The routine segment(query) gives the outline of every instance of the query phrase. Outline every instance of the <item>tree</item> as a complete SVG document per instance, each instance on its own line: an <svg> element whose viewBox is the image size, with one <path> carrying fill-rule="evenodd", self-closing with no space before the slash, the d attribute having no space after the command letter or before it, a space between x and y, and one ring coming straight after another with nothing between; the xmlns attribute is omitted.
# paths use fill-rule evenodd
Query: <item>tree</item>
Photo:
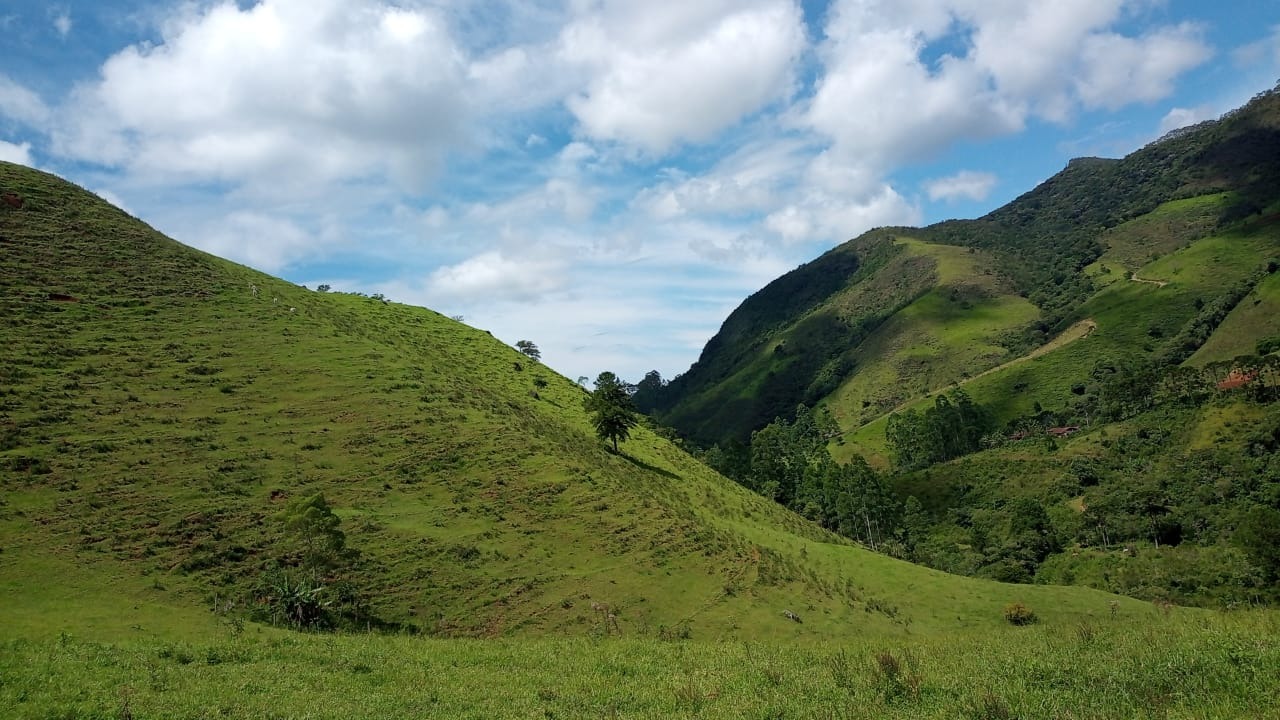
<svg viewBox="0 0 1280 720"><path fill-rule="evenodd" d="M667 384L662 378L660 372L656 370L650 370L640 382L635 385L635 392L633 396L633 401L636 407L640 412L648 414L655 410L661 399L660 395Z"/></svg>
<svg viewBox="0 0 1280 720"><path fill-rule="evenodd" d="M1242 547L1254 563L1261 568L1268 577L1280 579L1280 511L1263 505L1254 505L1244 516L1238 525L1234 537L1235 542Z"/></svg>
<svg viewBox="0 0 1280 720"><path fill-rule="evenodd" d="M533 341L525 340L520 340L514 346L522 353L534 361L540 360L541 354L539 349Z"/></svg>
<svg viewBox="0 0 1280 720"><path fill-rule="evenodd" d="M920 413L910 410L890 415L886 427L886 439L896 465L903 470L919 469L977 451L982 445L982 439L994 426L989 411L971 400L963 390L956 390L947 395L938 395L933 406Z"/></svg>
<svg viewBox="0 0 1280 720"><path fill-rule="evenodd" d="M340 528L340 520L330 507L322 494L316 494L294 501L278 516L287 532L301 545L304 565L313 569L332 565L342 558L345 550L345 535Z"/></svg>
<svg viewBox="0 0 1280 720"><path fill-rule="evenodd" d="M592 416L592 422L600 439L612 442L614 453L618 452L618 442L629 439L629 430L637 425L633 405L625 384L611 372L606 371L599 374L595 382L595 389L584 401L584 407Z"/></svg>

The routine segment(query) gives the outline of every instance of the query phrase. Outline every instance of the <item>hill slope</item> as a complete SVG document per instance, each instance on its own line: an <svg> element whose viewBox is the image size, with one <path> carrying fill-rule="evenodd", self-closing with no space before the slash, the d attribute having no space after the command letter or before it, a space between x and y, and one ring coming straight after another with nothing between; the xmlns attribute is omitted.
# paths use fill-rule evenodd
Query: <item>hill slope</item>
<svg viewBox="0 0 1280 720"><path fill-rule="evenodd" d="M864 437L887 412L1023 356L1083 321L1097 324L1091 347L1166 356L1174 337L1233 284L1247 281L1275 250L1272 219L1280 191L1280 93L1269 92L1226 117L1174 133L1120 160L1080 158L1043 184L981 219L949 221L921 229L875 229L770 284L737 308L688 372L642 399L661 420L702 444L744 439L777 416L790 416L797 404L826 404L843 429ZM1038 381L1030 364L983 381L1001 388L987 394L1006 421L1031 408ZM1230 341L1214 340L1200 357L1221 357L1275 331L1268 323L1233 318ZM1079 378L1080 363L1042 376L1050 384L1041 394L1057 399ZM822 287L796 302L790 287ZM1125 282L1133 272L1154 283ZM1268 306L1254 313L1259 318L1276 316ZM1262 287L1254 297L1265 302L1270 296Z"/></svg>
<svg viewBox="0 0 1280 720"><path fill-rule="evenodd" d="M609 632L591 602L609 603L625 633L681 628L705 637L804 637L846 633L875 634L1000 624L1000 608L1013 599L1025 599L1051 622L1104 612L1111 596L1080 589L1015 587L950 576L865 551L738 487L642 427L616 456L595 439L581 406L583 390L483 333L423 309L352 295L313 292L182 246L84 191L45 173L0 163L0 190L22 200L0 209L0 309L5 341L0 347L0 600L7 609L6 633L49 633L71 625L106 637L135 625L153 631L190 622L192 608L251 609L271 568L298 560L280 513L298 499L322 492L358 555L343 572L371 621L432 633L473 635ZM802 615L803 624L784 618L783 609Z"/></svg>

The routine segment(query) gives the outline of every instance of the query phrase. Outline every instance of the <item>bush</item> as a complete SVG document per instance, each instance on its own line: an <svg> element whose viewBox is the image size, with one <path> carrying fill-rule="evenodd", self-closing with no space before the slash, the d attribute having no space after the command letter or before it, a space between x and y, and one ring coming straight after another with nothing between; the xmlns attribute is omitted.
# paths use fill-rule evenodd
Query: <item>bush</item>
<svg viewBox="0 0 1280 720"><path fill-rule="evenodd" d="M331 626L330 606L334 603L328 596L328 588L313 575L300 574L296 575L278 569L263 578L257 596L258 618L276 625L302 629L319 629Z"/></svg>
<svg viewBox="0 0 1280 720"><path fill-rule="evenodd" d="M1015 626L1023 626L1033 624L1039 620L1031 609L1021 602L1013 602L1004 608L1003 614L1006 621Z"/></svg>

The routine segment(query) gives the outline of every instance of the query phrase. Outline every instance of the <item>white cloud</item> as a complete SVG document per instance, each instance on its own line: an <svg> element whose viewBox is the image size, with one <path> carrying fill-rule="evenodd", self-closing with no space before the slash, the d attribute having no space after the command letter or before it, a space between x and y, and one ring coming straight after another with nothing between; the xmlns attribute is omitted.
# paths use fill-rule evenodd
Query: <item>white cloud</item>
<svg viewBox="0 0 1280 720"><path fill-rule="evenodd" d="M103 189L92 190L98 196L112 205L131 215L135 215L117 194L109 190Z"/></svg>
<svg viewBox="0 0 1280 720"><path fill-rule="evenodd" d="M1172 28L1164 28L1139 38L1130 38L1111 33L1099 34L1087 38L1081 50L1082 72L1076 80L1075 89L1084 105L1091 108L1102 107L1113 110L1135 102L1149 102L1161 99L1172 93L1174 79L1184 72L1203 63L1212 53L1197 36L1199 32L1195 26L1185 24Z"/></svg>
<svg viewBox="0 0 1280 720"><path fill-rule="evenodd" d="M1233 51L1232 58L1235 65L1239 68L1245 70L1254 70L1263 67L1272 67L1280 65L1280 24L1270 29L1269 35L1263 39L1240 47Z"/></svg>
<svg viewBox="0 0 1280 720"><path fill-rule="evenodd" d="M54 16L52 21L55 29L62 38L66 38L73 26L70 11L66 9L60 9Z"/></svg>
<svg viewBox="0 0 1280 720"><path fill-rule="evenodd" d="M482 298L490 302L506 300L532 301L564 288L566 280L564 264L559 260L551 258L536 259L508 257L497 251L487 251L457 264L440 268L431 274L427 282L428 295L445 302L473 302Z"/></svg>
<svg viewBox="0 0 1280 720"><path fill-rule="evenodd" d="M943 200L949 202L964 199L975 201L985 200L996 184L997 180L996 176L990 173L969 171L962 171L951 176L929 180L924 185L926 192L930 199L934 201Z"/></svg>
<svg viewBox="0 0 1280 720"><path fill-rule="evenodd" d="M292 221L249 211L234 211L219 220L194 227L180 228L173 235L184 242L216 255L246 264L268 272L277 273L296 261L313 253L317 240Z"/></svg>
<svg viewBox="0 0 1280 720"><path fill-rule="evenodd" d="M32 167L33 165L30 154L30 143L15 144L3 141L0 141L0 161L4 161Z"/></svg>
<svg viewBox="0 0 1280 720"><path fill-rule="evenodd" d="M680 141L706 141L719 131L789 93L796 61L806 46L800 10L793 3L780 0L757 0L747 3L718 0L711 2L660 3L611 2L572 23L561 35L560 56L571 65L585 66L592 75L585 88L569 97L567 104L589 137L635 144L654 153L662 153Z"/></svg>
<svg viewBox="0 0 1280 720"><path fill-rule="evenodd" d="M986 138L1020 131L1030 116L1063 122L1080 107L1114 109L1135 102L1149 102L1169 95L1176 77L1206 60L1211 53L1192 24L1155 28L1136 38L1111 31L1129 4L1122 0L1079 0L1069 3L1028 3L1017 0L913 0L907 4L882 0L845 0L835 4L820 51L825 69L805 118L813 128L831 138L836 156L880 168L926 159L957 140Z"/></svg>
<svg viewBox="0 0 1280 720"><path fill-rule="evenodd" d="M1022 106L1024 111L1033 112L1053 120L1063 120L1070 114L1073 102L1070 92L1071 78L1077 73L1081 45L1095 33L1106 29L1119 19L1125 0L1078 0L1068 3L1033 3L1004 0L997 2L956 2L956 11L972 29L971 61L979 70L988 75L999 93Z"/></svg>
<svg viewBox="0 0 1280 720"><path fill-rule="evenodd" d="M4 74L0 72L0 115L11 119L28 126L39 127L48 121L51 115L49 108L45 103L36 93L14 81Z"/></svg>
<svg viewBox="0 0 1280 720"><path fill-rule="evenodd" d="M1119 32L1149 0L833 0L822 39L810 42L797 0L684 0L680 2L467 0L202 0L173 6L155 45L140 44L117 53L52 112L36 94L0 74L0 115L24 126L56 128L40 149L109 169L94 181L124 193L150 221L199 247L275 273L291 267L315 280L458 312L509 341L533 338L556 367L591 375L606 367L629 377L686 363L742 297L804 260L873 226L922 223L922 209L886 180L903 164L937 157L959 141L1016 133L1032 120L1069 121L1083 110L1161 99L1180 75L1208 55L1196 28L1186 25ZM923 186L932 199L985 198L996 178L963 172ZM318 277L333 270L306 261L340 257L343 279ZM27 153L27 145L0 145L0 153Z"/></svg>
<svg viewBox="0 0 1280 720"><path fill-rule="evenodd" d="M694 176L673 167L661 172L658 182L640 191L632 201L633 207L660 221L691 216L723 215L738 216L766 211L781 202L787 186L795 183L813 150L811 144L775 137L765 132L766 139L756 141L721 159L707 172Z"/></svg>
<svg viewBox="0 0 1280 720"><path fill-rule="evenodd" d="M919 225L923 214L889 185L881 184L875 192L857 201L816 189L810 189L794 201L767 216L763 224L788 242L796 243L810 241L815 237L843 241L854 237L871 228L890 225Z"/></svg>
<svg viewBox="0 0 1280 720"><path fill-rule="evenodd" d="M133 171L155 175L294 186L372 175L386 175L406 186L414 186L435 169L446 146L461 135L466 103L463 93L464 63L442 20L430 10L408 10L381 2L346 2L342 0L266 0L243 10L231 3L182 12L167 24L160 45L135 45L111 57L101 69L101 79L78 90L69 112L74 121L56 136L58 150L74 158L125 166Z"/></svg>
<svg viewBox="0 0 1280 720"><path fill-rule="evenodd" d="M1172 131L1208 120L1214 119L1219 115L1207 104L1190 108L1173 108L1162 118L1157 131L1158 136L1162 136Z"/></svg>

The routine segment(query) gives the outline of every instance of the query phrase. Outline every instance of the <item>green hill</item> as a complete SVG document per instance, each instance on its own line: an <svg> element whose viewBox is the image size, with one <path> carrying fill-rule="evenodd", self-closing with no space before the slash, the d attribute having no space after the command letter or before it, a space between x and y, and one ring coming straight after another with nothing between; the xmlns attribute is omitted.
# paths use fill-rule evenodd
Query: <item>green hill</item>
<svg viewBox="0 0 1280 720"><path fill-rule="evenodd" d="M301 551L281 515L298 500L321 493L337 514L353 558L327 575L328 591L368 625L442 635L578 634L601 630L604 620L591 603L608 603L622 632L644 634L683 632L718 638L814 637L848 633L880 635L1000 624L1003 605L1023 599L1054 622L1100 613L1111 598L1083 589L1013 587L949 576L864 550L727 481L644 427L615 455L595 438L582 408L583 389L478 331L430 311L357 295L310 291L182 246L78 188L41 172L0 164L0 191L21 197L21 207L0 210L0 292L6 340L0 348L3 501L0 505L0 600L6 608L6 633L46 633L74 625L107 638L134 625L155 629L183 624L193 608L218 608L232 616L259 617L270 579L298 564Z"/></svg>
<svg viewBox="0 0 1280 720"><path fill-rule="evenodd" d="M1270 91L1221 119L1178 131L1120 160L1082 158L1031 191L980 219L949 221L928 227L875 229L772 283L738 307L687 373L662 386L646 384L638 395L652 414L708 450L706 461L741 483L869 546L950 572L1024 583L1075 583L1155 600L1216 606L1275 602L1280 566L1268 528L1280 523L1274 412L1280 330L1280 92ZM852 495L830 488L832 460L872 484ZM814 417L831 459L788 439ZM797 302L793 288L823 288ZM796 414L801 402L817 412Z"/></svg>
<svg viewBox="0 0 1280 720"><path fill-rule="evenodd" d="M1081 158L1033 190L978 220L952 220L921 229L880 228L842 245L768 285L736 309L687 373L641 394L641 403L662 421L702 445L744 440L776 417L790 417L798 404L825 405L855 444L837 452L881 455L884 417L890 411L1034 353L1044 356L1046 343L1081 336L1079 322L1097 328L1086 344L985 377L972 391L995 405L1001 421L1013 420L1035 404L1064 403L1066 390L1083 379L1100 353L1135 353L1165 358L1200 352L1198 360L1252 347L1256 340L1273 335L1265 286L1253 293L1255 319L1233 319L1211 343L1206 337L1218 326L1190 328L1202 311L1240 283L1258 283L1255 271L1277 252L1272 219L1280 204L1280 93L1269 92L1222 119L1175 132L1121 160Z"/></svg>

